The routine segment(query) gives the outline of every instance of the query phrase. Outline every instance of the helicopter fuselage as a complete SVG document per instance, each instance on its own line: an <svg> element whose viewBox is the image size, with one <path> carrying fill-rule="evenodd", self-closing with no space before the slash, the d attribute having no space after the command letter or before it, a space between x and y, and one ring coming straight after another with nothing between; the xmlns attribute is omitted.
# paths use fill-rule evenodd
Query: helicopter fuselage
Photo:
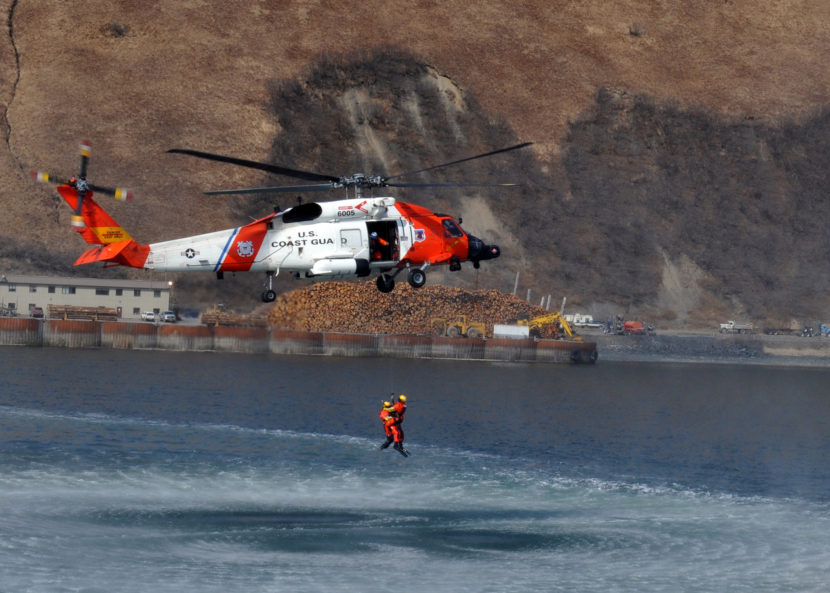
<svg viewBox="0 0 830 593"><path fill-rule="evenodd" d="M409 283L417 289L425 284L425 270L432 265L448 264L453 271L460 269L461 261L472 261L477 268L479 261L498 257L499 250L466 233L453 218L413 204L398 202L392 197L358 198L322 203L311 202L271 214L241 227L139 246L133 240L112 242L87 251L76 263L110 262L160 272L211 271L221 277L225 272L265 272L269 278L268 290L263 293L263 300L273 300L274 294L271 282L274 276L284 272L308 278L323 277L368 276L374 272L379 272L378 288L386 293L394 288L394 275L407 268ZM83 206L92 212L100 209L89 196ZM70 199L74 190L68 187L60 192ZM97 229L87 227L86 232L95 236Z"/></svg>
<svg viewBox="0 0 830 593"><path fill-rule="evenodd" d="M197 150L177 148L166 151L212 161L259 170L312 183L210 191L206 194L286 193L340 189L353 190L356 198L327 202L310 202L273 213L240 227L150 244L140 244L91 198L96 191L121 200L129 200L133 194L126 190L93 185L86 178L90 152L89 142L81 142L81 163L79 175L68 179L55 177L44 171L32 171L37 181L58 183L57 191L73 210L72 226L91 247L76 260L75 265L99 263L109 266L126 266L162 272L214 272L220 279L225 272L265 272L267 289L261 295L265 303L277 298L273 286L274 277L282 271L305 277L367 276L378 271L377 286L381 292L393 291L396 274L406 269L409 285L419 289L425 284L427 267L448 264L450 272L460 270L462 261L471 261L477 269L482 261L499 257L500 249L464 232L453 218L410 203L398 202L392 197L360 197L362 190L386 187L451 187L455 186L516 187L514 183L465 183L405 182L402 178L528 147L528 142L389 176L357 174L339 177Z"/></svg>

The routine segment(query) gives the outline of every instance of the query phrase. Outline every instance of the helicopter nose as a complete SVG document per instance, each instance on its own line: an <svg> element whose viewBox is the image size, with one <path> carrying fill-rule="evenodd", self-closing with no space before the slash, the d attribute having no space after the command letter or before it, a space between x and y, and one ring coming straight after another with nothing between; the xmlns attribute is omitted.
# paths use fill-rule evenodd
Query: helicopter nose
<svg viewBox="0 0 830 593"><path fill-rule="evenodd" d="M474 264L478 264L479 261L485 260L494 259L500 256L500 248L496 245L488 245L478 238L470 235L468 243L469 247L468 252L468 259L471 260Z"/></svg>

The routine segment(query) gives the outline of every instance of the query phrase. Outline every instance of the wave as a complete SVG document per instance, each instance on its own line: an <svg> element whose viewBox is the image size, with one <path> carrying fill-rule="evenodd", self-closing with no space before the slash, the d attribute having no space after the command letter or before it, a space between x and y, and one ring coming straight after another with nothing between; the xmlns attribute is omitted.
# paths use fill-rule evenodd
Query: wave
<svg viewBox="0 0 830 593"><path fill-rule="evenodd" d="M231 424L185 423L102 414L55 412L0 406L0 424L14 429L19 437L5 440L0 468L0 564L4 566L4 586L17 590L56 590L47 583L60 582L66 590L177 591L368 589L378 584L377 566L392 565L397 586L410 590L561 590L600 591L624 589L633 582L642 591L712 591L740 583L749 591L819 590L830 568L825 545L830 513L824 504L710 492L640 479L574 475L563 464L540 466L537 460L414 442L410 459L376 448L380 439L302 431L250 428Z"/></svg>
<svg viewBox="0 0 830 593"><path fill-rule="evenodd" d="M566 466L538 468L538 461L433 445L410 445L414 453L409 459L400 458L394 451L377 451L377 438L275 429L250 428L227 424L177 423L162 420L122 417L98 413L69 413L0 406L0 420L4 416L16 422L47 423L50 435L67 435L29 449L24 445L0 462L3 494L43 492L45 497L70 496L70 505L83 504L83 500L111 499L117 505L129 500L139 507L161 503L167 507L215 506L225 504L269 504L276 500L287 506L334 505L340 508L392 508L402 499L411 507L468 508L471 503L479 507L523 509L528 505L574 498L586 501L646 496L653 502L662 498L746 504L775 504L795 501L689 488L681 484L642 481L633 475L624 480L617 477L572 475Z"/></svg>

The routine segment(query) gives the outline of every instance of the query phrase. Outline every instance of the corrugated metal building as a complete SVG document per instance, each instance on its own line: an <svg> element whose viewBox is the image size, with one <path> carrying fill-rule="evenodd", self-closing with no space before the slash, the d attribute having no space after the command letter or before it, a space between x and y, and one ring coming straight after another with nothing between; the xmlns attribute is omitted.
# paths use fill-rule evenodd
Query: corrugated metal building
<svg viewBox="0 0 830 593"><path fill-rule="evenodd" d="M133 280L37 276L2 274L0 278L0 308L25 316L36 306L47 310L48 305L67 305L89 307L105 307L118 309L121 317L127 319L139 319L142 311L153 311L157 313L170 309L173 282L164 281L141 281Z"/></svg>

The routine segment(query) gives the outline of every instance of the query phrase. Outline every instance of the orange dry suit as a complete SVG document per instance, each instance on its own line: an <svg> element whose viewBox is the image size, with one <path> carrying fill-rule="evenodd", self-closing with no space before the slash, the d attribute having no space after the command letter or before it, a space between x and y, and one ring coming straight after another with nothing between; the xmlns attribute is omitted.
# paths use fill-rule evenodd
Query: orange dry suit
<svg viewBox="0 0 830 593"><path fill-rule="evenodd" d="M379 414L385 430L386 440L380 447L380 449L385 449L394 441L397 445L401 440L402 436L398 428L398 420L395 414L394 410L391 406L382 408Z"/></svg>
<svg viewBox="0 0 830 593"><path fill-rule="evenodd" d="M393 409L383 407L379 413L379 415L384 427L386 436L390 436L392 433L392 425L395 425L396 419L393 415Z"/></svg>
<svg viewBox="0 0 830 593"><path fill-rule="evenodd" d="M396 420L396 426L399 432L400 440L396 439L396 442L403 442L404 438L404 433L402 427L402 423L404 419L404 415L406 411L406 405L403 401L398 401L392 406Z"/></svg>

